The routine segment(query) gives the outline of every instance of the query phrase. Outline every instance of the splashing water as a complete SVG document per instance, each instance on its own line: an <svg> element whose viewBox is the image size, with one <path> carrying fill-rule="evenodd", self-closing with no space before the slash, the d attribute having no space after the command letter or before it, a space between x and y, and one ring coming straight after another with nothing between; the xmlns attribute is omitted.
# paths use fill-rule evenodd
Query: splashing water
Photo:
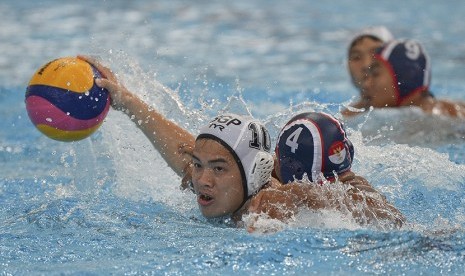
<svg viewBox="0 0 465 276"><path fill-rule="evenodd" d="M249 234L242 228L232 228L228 220L210 221L201 216L191 193L179 189L180 181L129 118L122 113L111 111L100 129L90 137L79 142L63 143L50 140L38 132L29 121L24 106L24 89L33 72L47 60L81 53L99 56L127 87L171 119L194 133L213 115L225 110L251 114L266 123L274 142L282 126L293 114L303 111L325 111L336 115L358 93L351 86L345 67L346 44L352 32L367 25L385 24L398 36L418 38L424 42L433 61L433 91L437 97L463 100L464 50L465 40L461 27L465 10L461 2L453 1L448 5L413 1L347 1L310 3L306 1L238 1L223 3L172 1L86 1L67 3L46 0L36 2L4 1L0 4L3 14L0 36L2 43L0 102L0 270L6 274L254 274L382 274L460 274L464 272L465 170L464 124L460 121L425 116L416 110L374 110L345 122L355 149L354 172L365 177L407 217L408 225L400 230L382 230L358 225L342 212L301 210L288 225L262 217L254 218L264 233ZM410 15L420 7L423 12Z"/></svg>

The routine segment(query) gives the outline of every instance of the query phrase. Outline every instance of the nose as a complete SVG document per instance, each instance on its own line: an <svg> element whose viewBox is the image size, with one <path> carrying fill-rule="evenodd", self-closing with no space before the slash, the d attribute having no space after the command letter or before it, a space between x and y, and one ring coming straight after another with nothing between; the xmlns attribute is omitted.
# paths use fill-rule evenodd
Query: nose
<svg viewBox="0 0 465 276"><path fill-rule="evenodd" d="M369 72L369 67L368 67L364 70L363 77L361 83L362 90L365 91L370 88L370 87L372 84L372 77L370 73Z"/></svg>
<svg viewBox="0 0 465 276"><path fill-rule="evenodd" d="M214 184L212 170L207 168L203 168L199 170L194 170L192 178L193 178L193 183L200 187L202 186L205 187L212 187Z"/></svg>
<svg viewBox="0 0 465 276"><path fill-rule="evenodd" d="M363 69L369 68L371 64L373 59L373 55L371 54L364 54L362 58L362 63Z"/></svg>

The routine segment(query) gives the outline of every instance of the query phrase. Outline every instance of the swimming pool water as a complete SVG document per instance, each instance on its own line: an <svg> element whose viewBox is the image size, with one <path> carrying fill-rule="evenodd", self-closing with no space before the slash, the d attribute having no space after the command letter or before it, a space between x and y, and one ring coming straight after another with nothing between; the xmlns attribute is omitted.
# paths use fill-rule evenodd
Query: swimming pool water
<svg viewBox="0 0 465 276"><path fill-rule="evenodd" d="M243 229L232 228L227 220L209 221L202 217L191 194L179 190L180 181L146 139L124 115L112 110L98 132L81 142L66 143L50 140L38 132L29 121L24 106L24 92L30 77L40 65L57 57L84 54L97 55L116 72L128 87L192 132L218 110L249 111L267 124L274 139L281 126L293 113L305 110L323 110L337 115L341 107L357 95L348 78L344 61L350 34L363 26L385 24L397 37L413 37L423 42L432 59L433 71L432 89L437 97L464 101L465 35L462 24L465 7L460 1L351 1L241 1L226 2L196 1L6 1L0 2L3 19L0 23L0 82L0 271L2 275L115 274L196 275L200 274L229 275L304 275L322 273L330 275L376 274L413 275L462 274L465 268L465 191L465 125L463 121L427 117L415 110L377 110L345 122L356 149L353 171L364 176L406 215L409 223L402 230L392 231L358 227L335 214L302 214L290 226L269 224L282 230L271 234L249 234Z"/></svg>

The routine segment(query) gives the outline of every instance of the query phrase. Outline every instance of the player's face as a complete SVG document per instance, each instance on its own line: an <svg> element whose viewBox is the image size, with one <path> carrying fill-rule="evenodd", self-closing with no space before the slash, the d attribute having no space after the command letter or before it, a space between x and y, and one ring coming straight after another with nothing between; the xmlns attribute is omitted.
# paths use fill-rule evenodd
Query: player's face
<svg viewBox="0 0 465 276"><path fill-rule="evenodd" d="M200 139L196 141L193 153L193 162L194 166L192 174L192 181L194 190L197 195L197 201L202 214L206 217L217 217L231 214L241 206L244 196L241 174L237 163L231 153L224 147L216 141L209 139Z"/></svg>
<svg viewBox="0 0 465 276"><path fill-rule="evenodd" d="M396 93L396 88L394 84L394 78L390 72L387 64L375 58L370 67L367 71L367 78L363 81L362 90L362 99L366 104L366 106L372 106L377 108L384 107L391 107L396 106L396 102L397 98Z"/></svg>
<svg viewBox="0 0 465 276"><path fill-rule="evenodd" d="M361 88L362 82L366 74L367 68L371 65L373 58L374 51L384 43L380 41L367 36L366 36L357 40L352 46L349 51L348 60L348 66L351 77L354 84L357 88Z"/></svg>

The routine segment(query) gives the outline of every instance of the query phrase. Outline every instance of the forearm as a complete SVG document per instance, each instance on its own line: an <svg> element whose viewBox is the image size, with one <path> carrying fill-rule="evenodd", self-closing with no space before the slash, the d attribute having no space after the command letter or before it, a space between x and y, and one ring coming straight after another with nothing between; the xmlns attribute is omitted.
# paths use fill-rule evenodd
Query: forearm
<svg viewBox="0 0 465 276"><path fill-rule="evenodd" d="M385 197L368 184L361 190L357 188L353 188L348 191L330 188L328 189L322 186L314 185L293 185L293 189L294 199L298 206L305 206L312 210L327 209L335 209L344 212L349 212L357 222L362 225L369 224L376 224L380 223L386 226L385 222L392 223L392 226L401 227L405 221L405 219L401 212L388 202Z"/></svg>
<svg viewBox="0 0 465 276"><path fill-rule="evenodd" d="M99 87L107 89L110 94L112 107L117 110L123 111L134 121L136 125L145 135L159 152L171 168L179 175L183 175L185 170L188 166L191 157L186 152L193 148L195 141L193 135L173 122L167 119L161 114L128 90L125 86L119 83L115 74L108 68L99 63L96 59L86 56L80 55L79 58L84 60L96 67L98 71L102 74L102 78L96 78L95 81Z"/></svg>
<svg viewBox="0 0 465 276"><path fill-rule="evenodd" d="M135 95L127 91L123 91L119 100L120 109L131 118L152 144L160 153L171 168L179 175L183 175L183 171L187 166L192 157L184 153L183 148L188 147L192 148L194 144L195 140L193 135L175 123L167 119Z"/></svg>
<svg viewBox="0 0 465 276"><path fill-rule="evenodd" d="M354 217L360 224L372 224L378 222L391 222L394 227L401 227L405 222L405 218L401 212L386 200L386 198L378 192L369 192L358 190L349 190L349 197L346 199L353 203L346 204Z"/></svg>
<svg viewBox="0 0 465 276"><path fill-rule="evenodd" d="M324 208L326 205L325 199L321 195L317 189L312 185L297 183L292 183L284 185L277 185L261 190L251 201L248 212L260 214L261 213L267 214L270 218L285 221L296 214L302 207L307 207L314 210Z"/></svg>

